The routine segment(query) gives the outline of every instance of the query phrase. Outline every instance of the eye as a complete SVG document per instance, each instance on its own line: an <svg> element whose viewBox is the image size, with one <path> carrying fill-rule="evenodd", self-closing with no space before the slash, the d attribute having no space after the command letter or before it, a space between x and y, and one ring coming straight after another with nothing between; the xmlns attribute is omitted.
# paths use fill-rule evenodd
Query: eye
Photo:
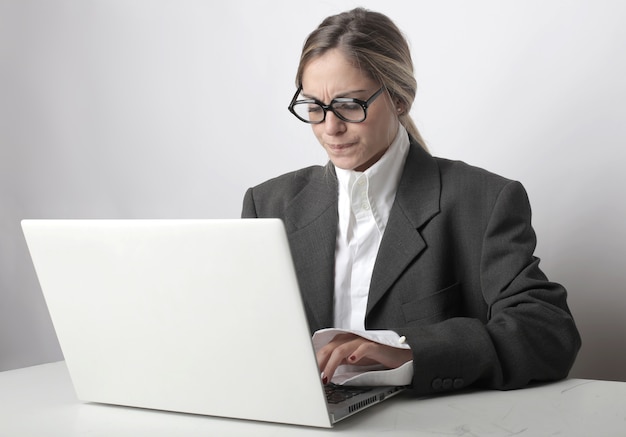
<svg viewBox="0 0 626 437"><path fill-rule="evenodd" d="M345 111L351 111L360 110L361 106L358 104L354 102L337 102L333 104L333 107L338 110Z"/></svg>

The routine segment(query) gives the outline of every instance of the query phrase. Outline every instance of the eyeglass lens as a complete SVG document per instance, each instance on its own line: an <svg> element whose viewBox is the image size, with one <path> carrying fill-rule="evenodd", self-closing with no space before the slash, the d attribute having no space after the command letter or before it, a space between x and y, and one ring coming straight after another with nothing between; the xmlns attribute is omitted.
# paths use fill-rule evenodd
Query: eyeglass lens
<svg viewBox="0 0 626 437"><path fill-rule="evenodd" d="M343 99L336 99L331 105L330 107L335 114L346 121L355 122L362 121L366 116L364 108L359 104L352 101L352 99L346 99L346 101L340 101ZM324 120L325 116L323 107L315 102L295 102L293 109L299 117L306 121L314 123L318 123Z"/></svg>

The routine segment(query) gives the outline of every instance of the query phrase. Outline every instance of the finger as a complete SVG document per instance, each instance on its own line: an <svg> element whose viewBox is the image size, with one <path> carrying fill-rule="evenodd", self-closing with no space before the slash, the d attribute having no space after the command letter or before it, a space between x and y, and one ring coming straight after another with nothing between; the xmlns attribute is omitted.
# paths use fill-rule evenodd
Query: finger
<svg viewBox="0 0 626 437"><path fill-rule="evenodd" d="M347 362L351 364L358 365L366 365L376 361L376 351L375 344L370 342L364 342L359 344L357 348L347 357Z"/></svg>
<svg viewBox="0 0 626 437"><path fill-rule="evenodd" d="M322 371L326 366L331 353L332 353L332 348L325 347L320 349L316 352L316 358L318 365L319 369Z"/></svg>
<svg viewBox="0 0 626 437"><path fill-rule="evenodd" d="M334 375L336 370L340 365L348 363L348 359L358 347L362 340L355 339L341 344L334 348L330 354L323 369L326 382L331 381Z"/></svg>
<svg viewBox="0 0 626 437"><path fill-rule="evenodd" d="M337 347L349 341L359 338L352 334L338 334L327 344L321 348L316 352L316 356L318 367L322 370L325 368L332 353Z"/></svg>
<svg viewBox="0 0 626 437"><path fill-rule="evenodd" d="M356 349L348 359L349 364L364 365L368 365L378 363L388 368L396 368L402 365L406 362L412 360L412 353L410 349L402 349L371 342L362 344Z"/></svg>

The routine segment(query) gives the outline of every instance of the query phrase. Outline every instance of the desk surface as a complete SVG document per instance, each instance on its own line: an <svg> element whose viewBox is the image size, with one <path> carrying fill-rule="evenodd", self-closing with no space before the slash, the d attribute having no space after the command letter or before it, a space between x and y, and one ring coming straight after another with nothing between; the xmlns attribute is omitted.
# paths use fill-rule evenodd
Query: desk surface
<svg viewBox="0 0 626 437"><path fill-rule="evenodd" d="M605 436L609 437L626 436L626 383L618 382L573 379L514 391L476 391L419 399L403 394L348 419L331 430L217 418L77 402L64 361L0 373L0 436L134 436L192 436L205 435L238 436L242 435L273 436L313 435L335 433L363 436L375 435L412 436L489 436L494 437L519 435L530 436L563 436L574 437Z"/></svg>

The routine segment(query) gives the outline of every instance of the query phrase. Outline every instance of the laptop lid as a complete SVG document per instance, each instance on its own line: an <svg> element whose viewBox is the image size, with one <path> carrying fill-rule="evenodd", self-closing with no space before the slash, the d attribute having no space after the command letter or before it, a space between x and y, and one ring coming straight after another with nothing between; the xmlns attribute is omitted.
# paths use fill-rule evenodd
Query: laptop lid
<svg viewBox="0 0 626 437"><path fill-rule="evenodd" d="M277 219L237 219L233 220L23 220L22 225L33 262L78 398L86 401L216 416L324 427L331 427L335 415L328 410L283 224Z"/></svg>

